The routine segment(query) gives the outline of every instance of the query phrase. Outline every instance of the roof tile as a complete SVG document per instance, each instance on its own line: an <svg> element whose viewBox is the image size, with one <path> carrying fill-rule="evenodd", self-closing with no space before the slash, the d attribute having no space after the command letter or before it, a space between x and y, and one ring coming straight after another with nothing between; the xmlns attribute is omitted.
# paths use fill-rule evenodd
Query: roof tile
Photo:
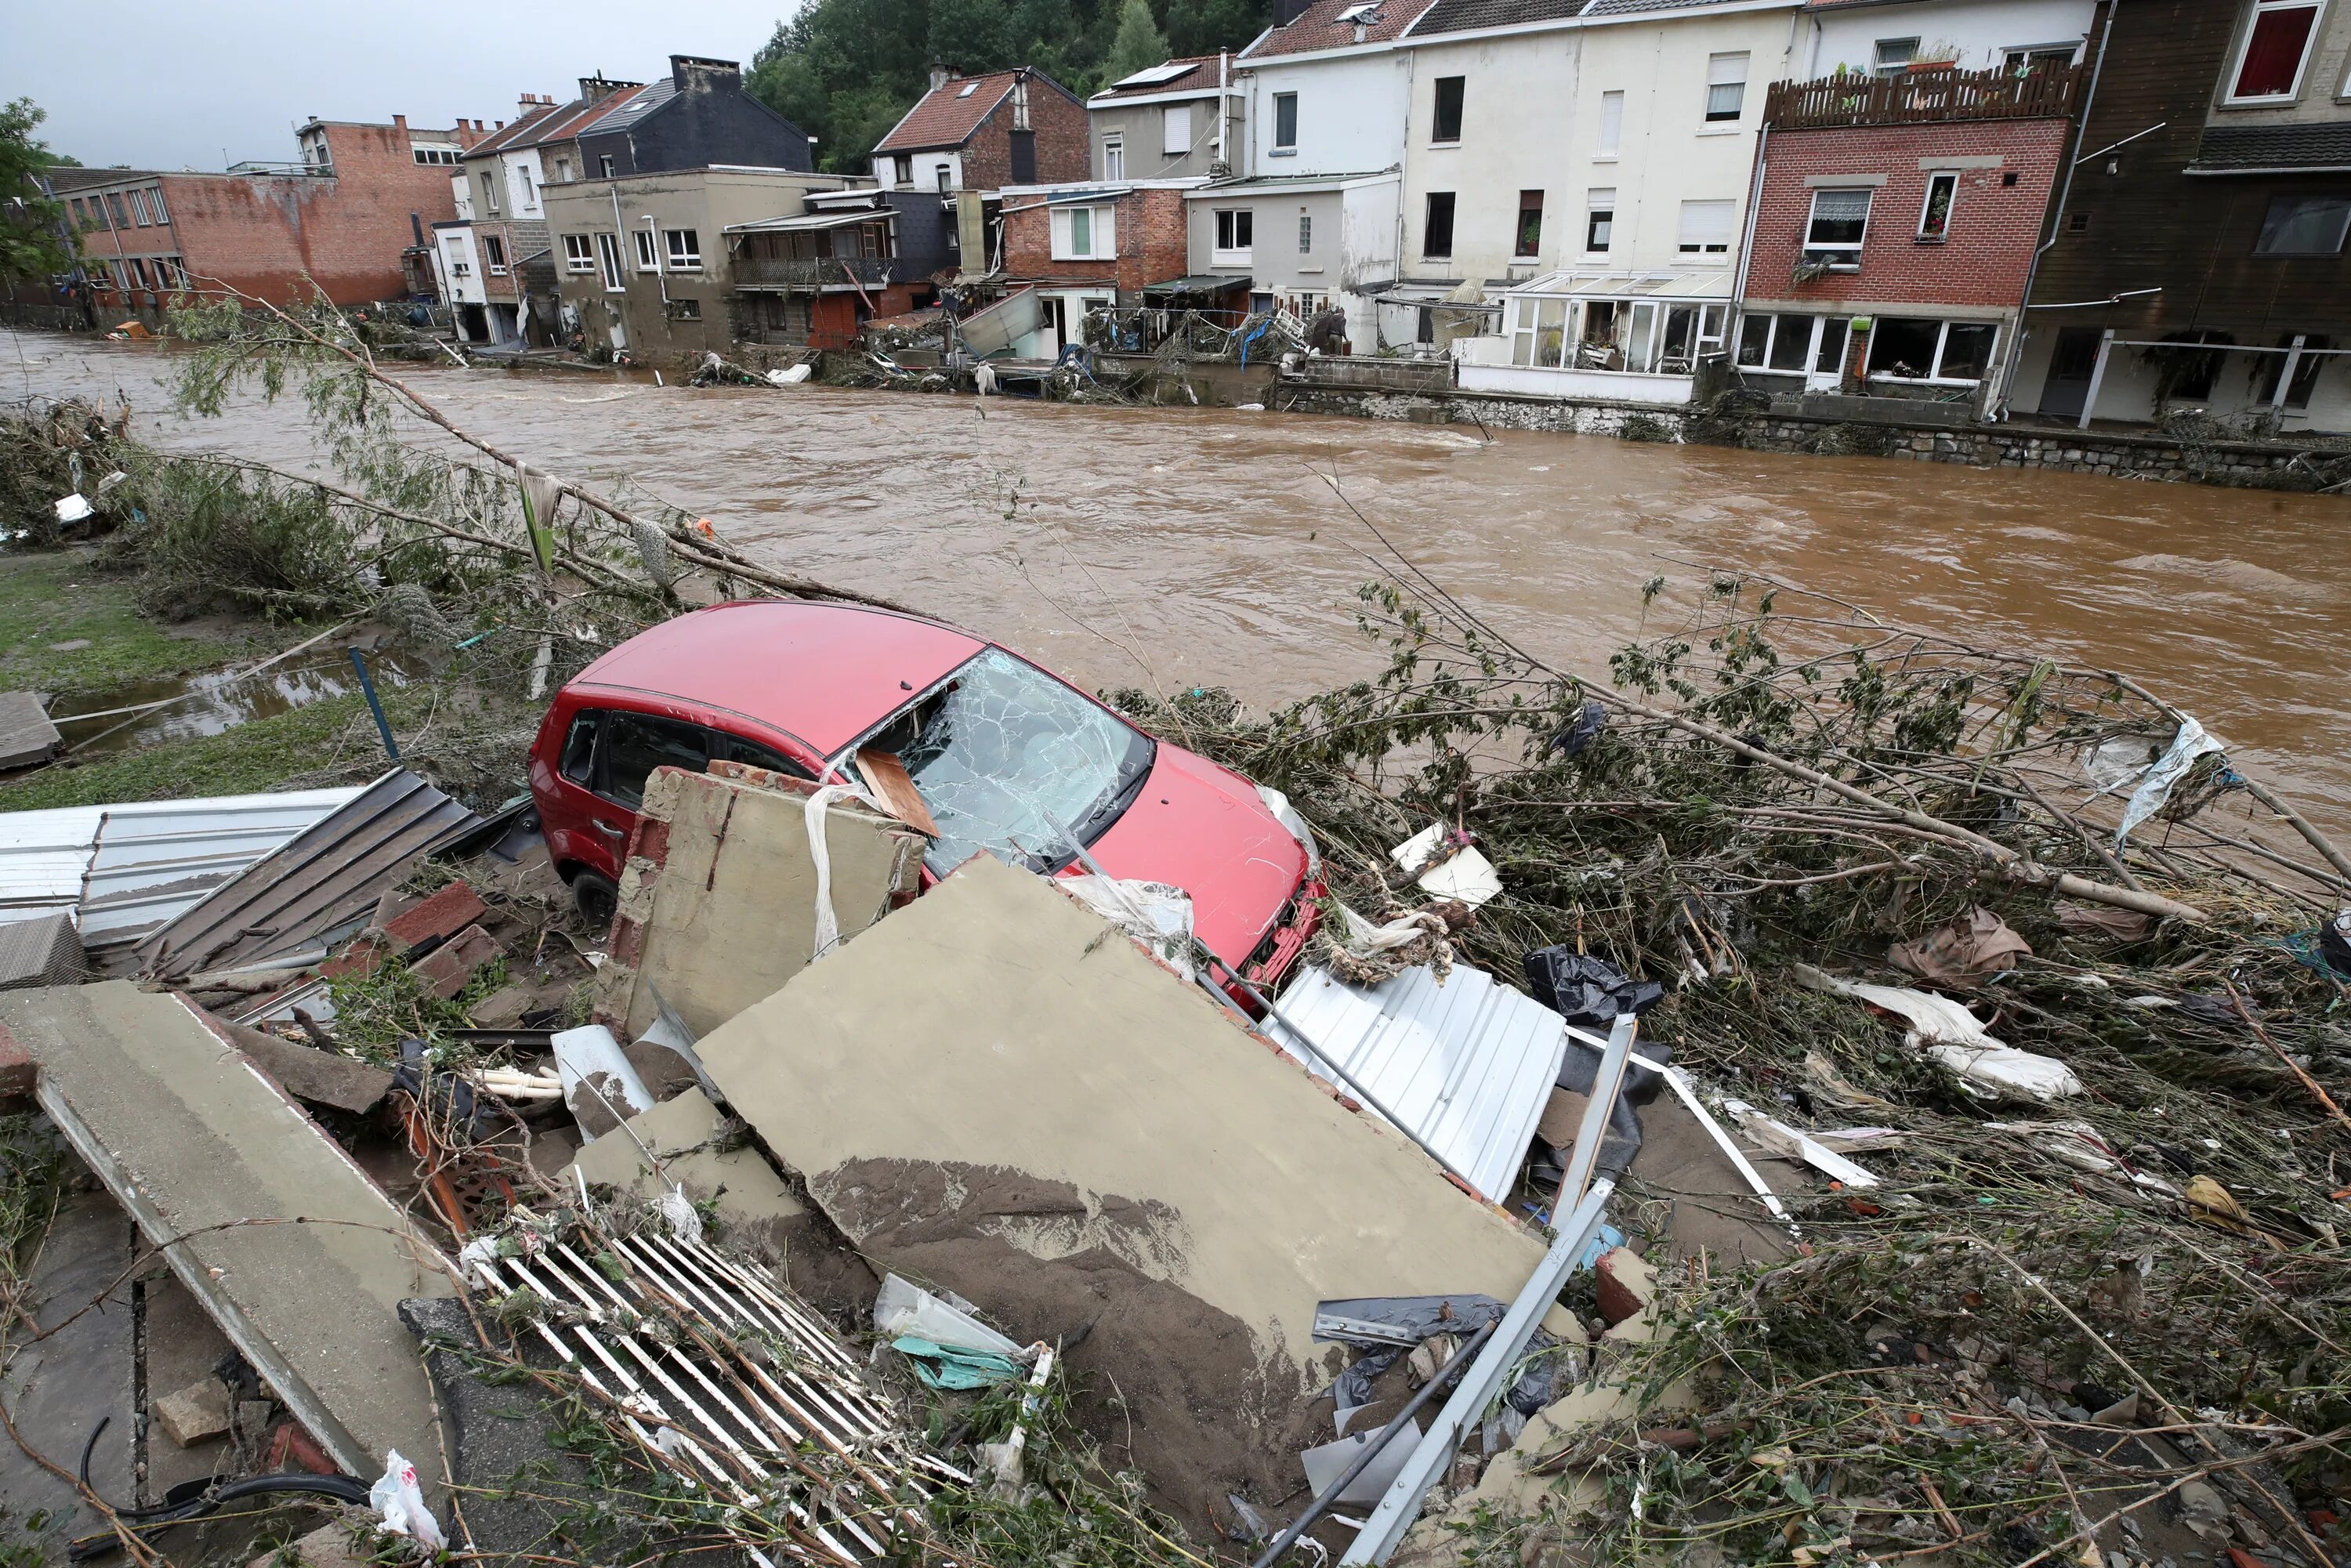
<svg viewBox="0 0 2351 1568"><path fill-rule="evenodd" d="M954 78L926 92L874 150L878 153L923 151L960 146L969 139L1010 90L1018 73L1005 70L973 78Z"/></svg>
<svg viewBox="0 0 2351 1568"><path fill-rule="evenodd" d="M1302 15L1285 26L1271 30L1240 57L1249 61L1364 44L1387 42L1396 38L1430 9L1434 0L1315 0ZM1341 20L1343 15L1353 10L1365 11L1360 21L1362 37L1357 38L1358 20Z"/></svg>

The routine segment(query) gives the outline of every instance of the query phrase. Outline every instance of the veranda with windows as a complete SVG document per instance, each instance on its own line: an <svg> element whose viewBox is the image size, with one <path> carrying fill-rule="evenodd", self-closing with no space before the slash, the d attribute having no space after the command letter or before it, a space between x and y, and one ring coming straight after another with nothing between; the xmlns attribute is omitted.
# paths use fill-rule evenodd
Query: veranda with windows
<svg viewBox="0 0 2351 1568"><path fill-rule="evenodd" d="M1730 309L1729 272L1634 274L1572 269L1554 272L1503 292L1500 334L1510 351L1506 363L1463 363L1459 376L1464 388L1628 401L1670 406L1689 402L1701 363L1724 356Z"/></svg>

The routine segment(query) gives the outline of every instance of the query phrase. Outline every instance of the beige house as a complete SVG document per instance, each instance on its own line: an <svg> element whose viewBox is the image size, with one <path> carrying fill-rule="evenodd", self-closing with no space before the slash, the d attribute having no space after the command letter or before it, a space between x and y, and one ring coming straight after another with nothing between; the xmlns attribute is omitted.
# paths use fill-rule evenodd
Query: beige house
<svg viewBox="0 0 2351 1568"><path fill-rule="evenodd" d="M726 353L737 336L733 317L737 297L726 231L731 226L801 214L809 193L871 184L870 181L769 168L716 167L549 185L543 192L562 297L565 336L579 335L584 349L627 355L642 363L698 359L705 351Z"/></svg>

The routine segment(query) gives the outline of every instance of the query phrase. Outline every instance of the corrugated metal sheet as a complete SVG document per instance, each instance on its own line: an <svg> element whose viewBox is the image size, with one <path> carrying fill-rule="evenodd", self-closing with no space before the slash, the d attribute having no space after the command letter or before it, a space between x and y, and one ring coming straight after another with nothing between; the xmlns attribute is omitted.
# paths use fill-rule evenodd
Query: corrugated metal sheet
<svg viewBox="0 0 2351 1568"><path fill-rule="evenodd" d="M1374 990L1341 984L1323 969L1309 967L1277 1000L1281 1017L1265 1024L1267 1035L1319 1077L1344 1088L1323 1058L1380 1102L1489 1201L1501 1201L1510 1190L1562 1066L1566 1045L1565 1025L1558 1014L1479 971L1458 966L1441 986L1426 967L1411 968Z"/></svg>
<svg viewBox="0 0 2351 1568"><path fill-rule="evenodd" d="M170 977L255 964L308 945L331 931L366 918L381 894L402 878L419 857L480 824L482 819L414 774L396 768L351 796L345 803L189 907L142 942L139 954L143 971Z"/></svg>
<svg viewBox="0 0 2351 1568"><path fill-rule="evenodd" d="M195 800L133 802L0 814L0 921L21 919L63 909L73 913L89 946L125 941L188 908L210 891L360 794L357 789L339 788Z"/></svg>

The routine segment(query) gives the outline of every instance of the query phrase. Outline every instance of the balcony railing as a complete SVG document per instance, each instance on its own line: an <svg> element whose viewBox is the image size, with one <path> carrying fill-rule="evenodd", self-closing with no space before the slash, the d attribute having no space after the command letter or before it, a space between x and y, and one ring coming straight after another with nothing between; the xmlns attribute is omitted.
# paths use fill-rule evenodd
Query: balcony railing
<svg viewBox="0 0 2351 1568"><path fill-rule="evenodd" d="M893 257L862 257L783 258L737 256L730 262L731 280L737 287L808 288L845 287L852 279L869 287L889 283L898 264Z"/></svg>
<svg viewBox="0 0 2351 1568"><path fill-rule="evenodd" d="M2075 110L2085 68L2073 66L2020 73L2001 69L1970 72L1950 68L1910 69L1880 78L1847 74L1799 82L1774 82L1768 90L1763 123L1777 131L2068 116Z"/></svg>

